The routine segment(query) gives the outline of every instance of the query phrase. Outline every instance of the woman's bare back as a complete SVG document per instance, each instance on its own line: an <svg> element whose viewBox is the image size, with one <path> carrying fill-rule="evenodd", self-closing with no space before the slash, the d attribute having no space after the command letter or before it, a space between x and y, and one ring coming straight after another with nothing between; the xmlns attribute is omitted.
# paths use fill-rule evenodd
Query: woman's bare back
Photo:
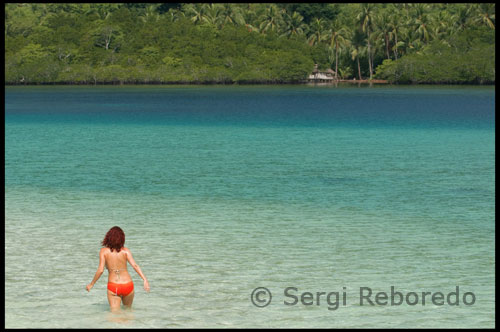
<svg viewBox="0 0 500 332"><path fill-rule="evenodd" d="M124 247L120 252L112 251L106 247L104 255L105 261L105 265L109 272L108 278L108 282L119 283L127 283L132 281L131 277L127 270L127 251Z"/></svg>

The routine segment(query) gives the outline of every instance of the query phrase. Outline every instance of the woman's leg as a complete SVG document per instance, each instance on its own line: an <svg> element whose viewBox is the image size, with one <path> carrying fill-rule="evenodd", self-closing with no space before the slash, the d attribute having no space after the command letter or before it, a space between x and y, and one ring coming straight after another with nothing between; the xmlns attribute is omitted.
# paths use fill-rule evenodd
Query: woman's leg
<svg viewBox="0 0 500 332"><path fill-rule="evenodd" d="M126 296L122 296L124 297L122 298L124 306L131 308L134 297L134 291L131 292L131 293Z"/></svg>
<svg viewBox="0 0 500 332"><path fill-rule="evenodd" d="M116 295L112 292L109 290L107 290L107 296L111 311L114 312L119 311L121 302L121 297Z"/></svg>

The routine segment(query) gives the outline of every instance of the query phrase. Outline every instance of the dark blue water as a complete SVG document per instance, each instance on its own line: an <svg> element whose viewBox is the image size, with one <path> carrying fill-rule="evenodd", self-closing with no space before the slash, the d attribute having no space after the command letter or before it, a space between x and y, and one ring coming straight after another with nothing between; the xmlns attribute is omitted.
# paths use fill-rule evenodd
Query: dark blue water
<svg viewBox="0 0 500 332"><path fill-rule="evenodd" d="M35 87L8 87L6 97L6 121L45 122L177 124L267 126L364 127L426 127L493 128L495 119L494 108L494 89L473 87L357 87L334 88L296 87L191 87L124 87ZM51 93L55 89L60 93Z"/></svg>

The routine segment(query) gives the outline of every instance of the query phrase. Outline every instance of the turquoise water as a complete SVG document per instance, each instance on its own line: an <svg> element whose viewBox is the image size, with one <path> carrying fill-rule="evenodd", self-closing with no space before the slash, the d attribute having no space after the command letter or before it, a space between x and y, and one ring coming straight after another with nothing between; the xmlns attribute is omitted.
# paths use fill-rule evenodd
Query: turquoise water
<svg viewBox="0 0 500 332"><path fill-rule="evenodd" d="M494 249L495 145L494 87L411 86L338 87L284 86L189 86L53 87L5 87L5 326L54 328L99 327L378 327L495 327ZM144 292L140 277L130 268L136 289L133 311L111 315L106 297L106 271L89 294L85 289L97 269L99 245L107 230L116 224L125 229L127 245L150 282L151 293ZM446 295L460 287L459 306L431 304L428 296L425 305L360 305L359 287L390 293L392 285L399 292L442 292ZM260 308L252 304L251 293L256 287L266 287L273 294L270 305ZM346 301L336 309L315 292L345 292ZM294 299L285 295L286 287L296 287L299 304L285 305ZM464 305L462 293L474 292L475 303ZM300 293L312 292L315 300L300 302Z"/></svg>

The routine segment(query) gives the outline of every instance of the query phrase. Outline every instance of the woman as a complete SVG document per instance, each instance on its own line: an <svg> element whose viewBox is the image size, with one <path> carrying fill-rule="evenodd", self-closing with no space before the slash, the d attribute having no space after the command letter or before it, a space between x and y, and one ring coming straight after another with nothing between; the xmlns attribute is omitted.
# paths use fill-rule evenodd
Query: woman
<svg viewBox="0 0 500 332"><path fill-rule="evenodd" d="M126 307L130 308L132 304L134 296L134 284L127 270L127 260L144 281L144 288L148 293L150 288L147 280L140 268L134 260L129 249L123 246L125 241L125 235L122 229L117 226L113 226L107 233L102 243L102 247L99 254L99 265L96 273L91 283L86 286L87 292L91 289L104 271L105 265L109 272L107 289L107 296L111 311L119 310L121 301Z"/></svg>

